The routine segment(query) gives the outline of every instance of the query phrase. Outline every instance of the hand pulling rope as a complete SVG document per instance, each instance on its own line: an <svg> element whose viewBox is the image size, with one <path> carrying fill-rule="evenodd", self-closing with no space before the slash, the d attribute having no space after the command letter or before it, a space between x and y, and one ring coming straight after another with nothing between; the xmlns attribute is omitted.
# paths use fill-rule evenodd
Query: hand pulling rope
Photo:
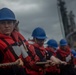
<svg viewBox="0 0 76 75"><path fill-rule="evenodd" d="M0 67L12 66L17 65L21 62L19 61L17 62L6 63L0 64Z"/></svg>

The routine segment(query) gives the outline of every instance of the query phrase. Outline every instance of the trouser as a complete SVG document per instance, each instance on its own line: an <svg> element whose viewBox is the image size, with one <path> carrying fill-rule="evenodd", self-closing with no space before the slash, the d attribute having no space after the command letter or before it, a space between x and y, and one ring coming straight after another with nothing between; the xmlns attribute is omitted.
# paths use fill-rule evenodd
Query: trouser
<svg viewBox="0 0 76 75"><path fill-rule="evenodd" d="M0 75L26 75L26 73L24 69L25 68L19 67L13 67L9 68L0 68Z"/></svg>

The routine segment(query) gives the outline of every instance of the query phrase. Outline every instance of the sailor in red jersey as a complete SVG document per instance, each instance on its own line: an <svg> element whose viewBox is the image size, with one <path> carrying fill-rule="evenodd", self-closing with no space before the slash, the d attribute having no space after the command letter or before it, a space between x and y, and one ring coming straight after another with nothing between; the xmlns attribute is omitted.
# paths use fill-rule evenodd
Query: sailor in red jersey
<svg viewBox="0 0 76 75"><path fill-rule="evenodd" d="M56 58L56 52L58 48L58 43L55 41L57 40L51 39L47 41L47 44L46 49L49 53L50 51ZM46 69L46 74L49 75L59 75L60 72L59 65L53 65L55 66L51 66Z"/></svg>
<svg viewBox="0 0 76 75"><path fill-rule="evenodd" d="M60 65L60 73L61 71L60 75L76 75L76 74L73 64L73 59L70 47L68 45L67 41L65 39L61 39L60 42L60 46L58 50L57 51L57 57L61 60L65 61L69 64L65 65Z"/></svg>
<svg viewBox="0 0 76 75"><path fill-rule="evenodd" d="M29 57L23 46L18 40L19 40L18 35L18 34L14 36L12 35L16 32L13 31L15 26L16 22L15 14L8 8L4 8L0 9L0 63L2 64L6 63L19 62L19 64L17 65L10 66L10 65L2 67L0 67L0 75L25 75L25 71L23 66L23 62L30 66L33 65L31 58ZM15 37L16 40L14 40Z"/></svg>
<svg viewBox="0 0 76 75"><path fill-rule="evenodd" d="M19 46L21 46L22 44L23 48L25 48L25 50L29 55L32 60L30 61L30 59L27 58L27 60L28 62L24 62L25 68L27 75L36 75L39 74L36 72L37 70L36 70L36 66L35 65L36 62L39 61L39 59L38 56L36 55L34 48L30 43L28 43L28 41L21 34L15 30L14 32L12 33L12 38L14 39L14 41L16 41L17 43L19 43ZM31 65L34 64L34 65ZM29 61L30 61L30 62Z"/></svg>

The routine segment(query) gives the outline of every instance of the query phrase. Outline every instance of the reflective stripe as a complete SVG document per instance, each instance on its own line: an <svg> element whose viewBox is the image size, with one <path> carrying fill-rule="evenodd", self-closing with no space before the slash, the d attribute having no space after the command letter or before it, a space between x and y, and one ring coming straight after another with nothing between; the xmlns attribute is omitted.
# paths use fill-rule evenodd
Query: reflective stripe
<svg viewBox="0 0 76 75"><path fill-rule="evenodd" d="M69 62L71 59L71 54L69 54L66 58L66 62Z"/></svg>
<svg viewBox="0 0 76 75"><path fill-rule="evenodd" d="M21 55L21 51L19 46L12 46L12 47L14 51L17 55L18 56L19 56Z"/></svg>
<svg viewBox="0 0 76 75"><path fill-rule="evenodd" d="M22 55L24 59L25 58L28 56L28 55L23 46L22 44L19 48L19 46L12 46L12 47L14 51L17 55L18 56Z"/></svg>
<svg viewBox="0 0 76 75"><path fill-rule="evenodd" d="M22 44L20 47L23 58L25 58L29 55L28 54L24 48L24 46Z"/></svg>

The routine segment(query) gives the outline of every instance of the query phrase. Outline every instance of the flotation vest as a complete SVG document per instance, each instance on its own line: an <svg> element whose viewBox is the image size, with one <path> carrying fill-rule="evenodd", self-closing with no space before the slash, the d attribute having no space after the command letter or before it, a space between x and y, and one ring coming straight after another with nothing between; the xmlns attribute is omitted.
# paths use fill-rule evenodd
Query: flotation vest
<svg viewBox="0 0 76 75"><path fill-rule="evenodd" d="M46 72L51 74L51 73L55 74L56 73L60 73L60 69L59 69L58 65L54 65L56 66L51 66L47 68L46 67ZM46 50L50 52L51 54L52 52L52 55L56 57L56 52L55 52L50 48L47 47Z"/></svg>

